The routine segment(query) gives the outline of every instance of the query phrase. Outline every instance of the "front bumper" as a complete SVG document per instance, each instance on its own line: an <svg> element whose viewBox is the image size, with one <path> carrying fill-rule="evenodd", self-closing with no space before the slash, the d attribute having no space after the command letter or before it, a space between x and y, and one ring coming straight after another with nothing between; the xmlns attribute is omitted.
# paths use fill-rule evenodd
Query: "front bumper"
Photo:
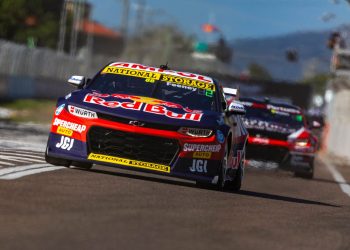
<svg viewBox="0 0 350 250"><path fill-rule="evenodd" d="M196 138L180 134L175 131L170 131L158 129L137 127L131 125L100 119L83 119L72 115L65 110L59 114L54 116L48 141L47 154L53 157L66 159L74 161L87 162L159 174L177 177L204 182L212 182L218 178L224 152L224 143L219 143L214 135L208 138Z"/></svg>
<svg viewBox="0 0 350 250"><path fill-rule="evenodd" d="M270 161L278 163L280 166L282 168L294 171L307 171L313 168L313 163L315 155L314 153L292 150L290 145L287 141L273 140L269 141L266 139L265 141L261 140L255 140L249 137L246 150L246 158L251 159L265 161Z"/></svg>

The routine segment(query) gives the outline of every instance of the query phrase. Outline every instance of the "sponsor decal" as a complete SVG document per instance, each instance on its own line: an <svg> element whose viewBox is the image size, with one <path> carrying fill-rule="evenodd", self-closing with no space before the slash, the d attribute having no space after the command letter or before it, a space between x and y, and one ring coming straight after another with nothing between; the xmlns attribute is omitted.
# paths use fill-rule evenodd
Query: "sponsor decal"
<svg viewBox="0 0 350 250"><path fill-rule="evenodd" d="M197 88L183 85L179 84L178 84L167 82L167 86L169 86L179 88L190 90L194 92L198 89Z"/></svg>
<svg viewBox="0 0 350 250"><path fill-rule="evenodd" d="M207 160L198 160L194 159L192 163L192 166L189 167L189 169L191 172L206 173L207 173Z"/></svg>
<svg viewBox="0 0 350 250"><path fill-rule="evenodd" d="M186 107L186 108L179 104L174 103L161 100L153 98L148 97L138 96L123 94L102 94L95 92L91 93L93 94L88 94L85 98L88 96L94 96L104 98L109 98L111 97L119 99L127 100L131 100L135 102L139 102L147 104L157 105L161 105L169 108L173 108L182 109L186 112L191 113L202 113L202 111L200 110L192 110Z"/></svg>
<svg viewBox="0 0 350 250"><path fill-rule="evenodd" d="M276 106L269 104L267 104L266 107L268 109L281 112L285 112L295 114L300 114L300 111L296 109L285 107Z"/></svg>
<svg viewBox="0 0 350 250"><path fill-rule="evenodd" d="M108 66L100 73L104 74L106 73L117 74L122 75L131 76L149 79L156 80L160 80L161 76L161 74L159 73L151 72L147 71L130 69L126 68L122 68L110 66Z"/></svg>
<svg viewBox="0 0 350 250"><path fill-rule="evenodd" d="M60 106L56 108L55 115L59 115L61 113L65 106L65 104L64 104L60 105Z"/></svg>
<svg viewBox="0 0 350 250"><path fill-rule="evenodd" d="M299 156L293 155L291 158L291 165L294 166L305 167L309 167L310 169L310 164L303 156Z"/></svg>
<svg viewBox="0 0 350 250"><path fill-rule="evenodd" d="M252 143L261 144L269 144L270 140L267 138L252 137L251 140Z"/></svg>
<svg viewBox="0 0 350 250"><path fill-rule="evenodd" d="M200 121L202 117L203 113L185 113L181 114L171 111L164 107L162 101L160 101L160 104L156 105L142 102L143 100L131 102L107 101L101 97L91 94L87 94L84 99L84 102L99 105L110 108L119 108L137 111L141 111L148 113L165 116L169 118L175 119L179 119L195 121ZM170 104L165 102L165 106L172 105ZM146 98L147 100L152 98Z"/></svg>
<svg viewBox="0 0 350 250"><path fill-rule="evenodd" d="M140 70L148 71L153 72L164 73L168 75L172 75L177 76L184 77L192 79L196 79L196 80L205 82L209 83L213 83L213 82L212 78L205 76L192 73L176 71L172 70L166 70L158 68L152 67L147 66L139 64L122 62L116 62L109 65L109 66L125 68Z"/></svg>
<svg viewBox="0 0 350 250"><path fill-rule="evenodd" d="M144 78L146 79L146 82L150 82L152 83L158 80L165 83L172 83L176 85L185 86L190 87L194 91L197 89L203 89L209 91L208 97L212 97L213 93L215 90L215 86L212 81L204 81L205 78L195 77L199 75L190 73L172 74L167 74L169 73L162 70L161 69L162 73L153 72L144 70L131 69L131 68L118 67L113 64L113 66L107 66L100 74L106 74L106 73L123 75Z"/></svg>
<svg viewBox="0 0 350 250"><path fill-rule="evenodd" d="M212 155L212 152L194 152L193 155L194 158L205 159L210 159Z"/></svg>
<svg viewBox="0 0 350 250"><path fill-rule="evenodd" d="M68 109L69 113L70 113L76 116L89 119L94 119L98 118L96 112L91 111L84 109L69 105L68 104Z"/></svg>
<svg viewBox="0 0 350 250"><path fill-rule="evenodd" d="M237 150L237 156L235 157L233 157L232 162L233 163L228 165L233 167L231 168L238 168L240 163L242 160L244 156L243 150Z"/></svg>
<svg viewBox="0 0 350 250"><path fill-rule="evenodd" d="M56 117L53 123L53 126L58 126L69 129L73 130L73 131L81 133L86 130L86 126L84 125L79 124L72 122L67 121L57 118Z"/></svg>
<svg viewBox="0 0 350 250"><path fill-rule="evenodd" d="M216 91L215 90L215 85L210 83L199 81L182 77L178 77L170 75L167 75L163 74L161 80L161 81L166 82L170 82L176 84L178 84L194 88L202 89L210 91ZM212 92L211 92L211 96L212 96Z"/></svg>
<svg viewBox="0 0 350 250"><path fill-rule="evenodd" d="M189 152L219 152L221 148L221 145L219 144L212 145L200 144L193 144L185 143L184 146L183 150Z"/></svg>
<svg viewBox="0 0 350 250"><path fill-rule="evenodd" d="M72 136L73 132L73 130L69 129L59 126L57 129L57 133L63 135L68 136Z"/></svg>
<svg viewBox="0 0 350 250"><path fill-rule="evenodd" d="M140 161L122 158L100 154L90 153L88 157L89 160L99 161L103 162L112 163L120 165L139 168L157 171L161 172L170 173L170 166L163 165L154 163Z"/></svg>
<svg viewBox="0 0 350 250"><path fill-rule="evenodd" d="M224 143L225 139L225 137L223 133L219 130L217 130L216 137L218 142L220 143Z"/></svg>
<svg viewBox="0 0 350 250"><path fill-rule="evenodd" d="M56 144L56 148L60 148L65 150L70 151L74 144L74 139L68 137L62 136L61 135L61 139L60 142Z"/></svg>
<svg viewBox="0 0 350 250"><path fill-rule="evenodd" d="M280 124L273 123L256 119L250 119L245 118L241 119L243 120L246 127L246 128L251 129L255 129L268 131L275 132L283 133L287 134L292 133L296 131L296 129L287 127Z"/></svg>

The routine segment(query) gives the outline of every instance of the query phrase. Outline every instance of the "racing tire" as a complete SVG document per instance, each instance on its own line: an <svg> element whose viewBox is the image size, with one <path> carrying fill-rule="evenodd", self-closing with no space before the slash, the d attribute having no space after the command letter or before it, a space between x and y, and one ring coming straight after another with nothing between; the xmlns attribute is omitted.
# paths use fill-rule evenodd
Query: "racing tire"
<svg viewBox="0 0 350 250"><path fill-rule="evenodd" d="M226 144L225 151L225 157L224 157L220 171L219 180L217 186L219 190L232 192L238 192L241 188L243 176L243 172L242 163L240 165L235 174L235 176L233 180L226 180L227 171L228 157L229 153L227 150L227 146Z"/></svg>
<svg viewBox="0 0 350 250"><path fill-rule="evenodd" d="M228 146L227 143L225 147L225 151L224 160L223 158L222 163L219 170L219 178L217 184L217 188L220 190L225 191L226 189L227 183L226 177L226 173L228 161L228 149L227 151Z"/></svg>
<svg viewBox="0 0 350 250"><path fill-rule="evenodd" d="M294 172L294 176L297 177L303 178L306 179L313 179L314 175L314 168L313 164L314 163L310 164L310 169L308 170L297 170Z"/></svg>
<svg viewBox="0 0 350 250"><path fill-rule="evenodd" d="M50 164L57 166L62 166L69 167L71 165L71 161L64 159L53 157L48 155L47 150L48 152L48 147L45 152L45 161Z"/></svg>
<svg viewBox="0 0 350 250"><path fill-rule="evenodd" d="M47 155L47 153L45 153L45 161L50 164L57 166L62 166L69 167L71 165L71 161L63 159L50 156Z"/></svg>
<svg viewBox="0 0 350 250"><path fill-rule="evenodd" d="M77 162L73 161L71 165L82 169L89 170L92 168L93 164L94 163L84 162Z"/></svg>
<svg viewBox="0 0 350 250"><path fill-rule="evenodd" d="M240 167L237 170L234 179L231 181L227 181L226 188L231 191L236 192L238 192L241 188L243 177L243 170L241 165L240 163Z"/></svg>

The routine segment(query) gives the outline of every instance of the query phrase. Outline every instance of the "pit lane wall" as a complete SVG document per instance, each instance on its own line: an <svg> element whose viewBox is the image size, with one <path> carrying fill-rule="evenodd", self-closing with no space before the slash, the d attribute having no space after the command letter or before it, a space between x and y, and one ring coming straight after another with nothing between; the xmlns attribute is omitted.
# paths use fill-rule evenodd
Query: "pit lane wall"
<svg viewBox="0 0 350 250"><path fill-rule="evenodd" d="M350 77L336 77L332 82L329 90L333 92L333 96L330 102L326 111L327 118L328 124L326 130L326 140L325 145L328 152L334 155L345 159L349 161L350 159Z"/></svg>

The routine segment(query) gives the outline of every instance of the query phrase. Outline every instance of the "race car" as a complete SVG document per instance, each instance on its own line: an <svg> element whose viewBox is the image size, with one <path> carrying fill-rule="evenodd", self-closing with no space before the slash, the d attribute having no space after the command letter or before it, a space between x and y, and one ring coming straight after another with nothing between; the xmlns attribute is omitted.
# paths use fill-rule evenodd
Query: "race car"
<svg viewBox="0 0 350 250"><path fill-rule="evenodd" d="M240 101L246 108L246 115L244 118L244 122L249 134L247 146L246 158L249 159L278 162L282 168L289 169L294 171L296 176L307 178L312 178L314 173L314 158L318 143L317 138L313 135L308 127L302 111L299 107L290 104L271 102L269 99L261 100L250 98L241 98Z"/></svg>
<svg viewBox="0 0 350 250"><path fill-rule="evenodd" d="M192 73L170 70L166 65L159 68L125 62L115 62L104 66L91 80L81 76L73 76L67 81L78 88L78 89L64 97L59 98L53 118L45 156L47 162L54 165L73 166L90 169L93 163L183 178L193 180L200 184L213 184L222 189L240 190L244 169L245 146L247 139L247 132L240 117L246 112L242 104L234 103L227 107L222 88L216 81L209 77Z"/></svg>

